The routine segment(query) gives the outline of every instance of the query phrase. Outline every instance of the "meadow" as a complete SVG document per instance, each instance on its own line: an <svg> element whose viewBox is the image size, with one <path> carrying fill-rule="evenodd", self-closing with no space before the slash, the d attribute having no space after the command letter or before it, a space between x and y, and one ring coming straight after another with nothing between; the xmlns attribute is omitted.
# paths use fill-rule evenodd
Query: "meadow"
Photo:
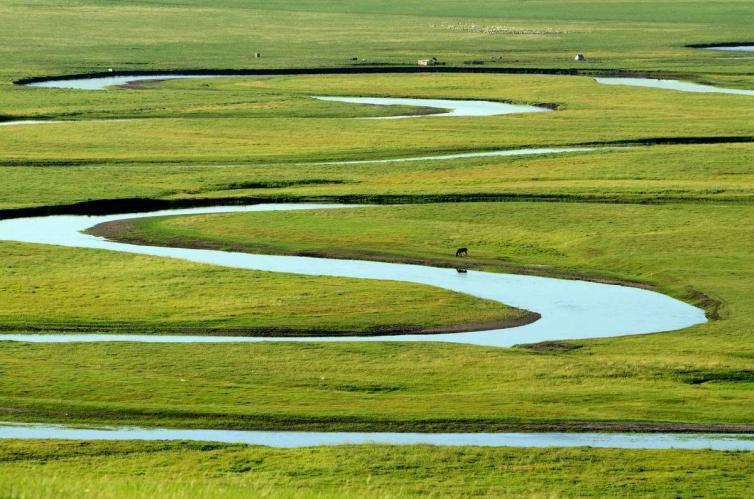
<svg viewBox="0 0 754 499"><path fill-rule="evenodd" d="M11 441L0 447L0 460L4 463L0 487L11 496L21 499L43 496L70 497L94 496L106 498L129 496L156 496L168 498L203 497L248 497L251 490L256 497L321 497L366 496L375 497L542 496L558 495L598 497L629 494L636 495L690 496L697 495L744 496L752 485L750 471L753 457L751 453L695 451L647 451L603 449L507 449L368 446L354 446L293 450L200 443L119 443L41 442L32 449L25 442Z"/></svg>
<svg viewBox="0 0 754 499"><path fill-rule="evenodd" d="M255 213L144 219L130 224L118 224L106 235L138 243L205 247L272 254L317 254L328 257L417 262L444 266L458 262L447 249L467 242L471 254L463 263L471 268L581 278L648 286L706 308L710 322L678 332L570 342L557 349L536 346L502 349L440 344L328 345L118 345L118 355L102 360L111 345L7 345L2 355L10 373L2 389L7 419L56 421L61 418L76 423L126 423L194 427L477 431L493 428L586 428L606 422L622 427L659 424L671 429L690 422L697 425L754 424L749 408L752 404L751 295L751 206L747 204L670 204L522 203L444 203L288 213ZM296 364L296 372L280 368Z"/></svg>
<svg viewBox="0 0 754 499"><path fill-rule="evenodd" d="M0 419L7 421L209 428L383 431L753 431L753 323L754 97L599 85L592 76L611 72L665 77L738 88L754 88L752 56L691 48L689 44L750 41L754 5L747 0L591 1L458 1L202 0L118 2L114 0L10 0L0 5L0 120L35 119L66 121L35 126L0 126L0 218L46 213L219 203L325 201L384 205L336 210L152 218L98 227L98 235L139 243L455 266L454 248L469 246L468 268L612 282L654 289L703 308L710 322L681 331L500 349L443 343L245 344L40 344L0 341ZM0 441L0 495L13 497L246 496L251 489L260 496L561 495L743 496L751 487L751 453L671 450L461 448L365 446L285 450L211 443L12 441ZM372 334L519 322L528 312L471 297L418 285L237 270L144 256L4 242L0 242L0 326L7 332L121 332L205 334ZM33 88L13 84L21 78L93 72L188 69L403 68L431 56L468 73L322 75L224 78L154 82L98 92ZM311 95L376 96L479 99L549 106L553 112L470 118L426 117L397 120L364 120L414 112L415 108L367 106L317 101ZM348 164L330 162L573 145L597 147L589 152L499 158ZM479 74L474 68L530 70L533 74ZM535 74L555 69L578 69L577 76ZM587 62L573 62L576 52L586 53Z"/></svg>

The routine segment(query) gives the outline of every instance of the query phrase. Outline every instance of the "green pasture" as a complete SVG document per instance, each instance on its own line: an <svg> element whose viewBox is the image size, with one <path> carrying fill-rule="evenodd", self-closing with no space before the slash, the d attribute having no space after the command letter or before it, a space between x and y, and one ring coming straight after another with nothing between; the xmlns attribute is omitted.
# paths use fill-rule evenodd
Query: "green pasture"
<svg viewBox="0 0 754 499"><path fill-rule="evenodd" d="M222 165L244 163L332 161L398 157L429 154L528 147L658 140L662 138L689 138L752 137L749 116L754 107L751 96L703 94L598 84L590 77L496 75L355 75L345 76L177 81L147 89L97 92L24 88L16 109L10 105L5 112L15 117L62 119L73 117L82 122L6 127L0 131L4 165L56 165L60 162L113 163L157 162ZM529 104L545 103L560 106L556 112L465 118L429 117L395 120L343 119L390 114L386 107L315 101L309 96L322 94L483 99ZM84 119L90 112L113 119L106 121ZM203 94L212 96L197 108L190 103L200 101ZM44 107L33 102L45 98ZM149 116L156 119L130 119ZM179 105L184 111L172 112ZM391 111L399 115L406 109Z"/></svg>
<svg viewBox="0 0 754 499"><path fill-rule="evenodd" d="M716 73L738 73L743 65L751 69L751 60L726 58L726 54L684 48L687 43L751 41L750 21L754 8L748 0L673 0L660 3L628 0L592 1L568 0L504 1L478 0L467 2L444 0L433 2L391 0L323 1L246 1L240 0L144 1L123 3L115 0L79 0L62 3L49 0L9 0L0 9L0 45L3 55L2 76L6 81L25 76L113 69L308 67L389 64L416 64L417 59L435 56L450 65L475 66L467 63L478 60L489 66L548 67L574 67L573 55L582 51L589 57L583 68L630 68L698 73L701 69ZM262 59L255 59L254 52L262 52Z"/></svg>
<svg viewBox="0 0 754 499"><path fill-rule="evenodd" d="M7 373L0 389L4 418L95 423L111 422L205 427L342 429L473 430L578 422L752 423L751 326L753 305L749 285L754 271L749 256L752 239L750 206L735 203L640 205L581 203L449 203L321 211L236 214L147 219L123 226L107 235L150 244L196 245L253 252L357 258L453 265L456 246L469 246L471 256L463 262L472 268L628 282L649 286L706 308L711 322L678 332L573 342L560 349L500 349L446 344L246 345L41 345L5 344L0 351ZM97 302L81 290L77 297L82 304ZM108 260L128 260L142 257L107 255Z"/></svg>
<svg viewBox="0 0 754 499"><path fill-rule="evenodd" d="M418 331L428 328L462 328L475 324L514 323L527 315L499 304L424 286L392 282L274 274L267 272L238 270L146 256L3 242L0 246L4 260L0 272L0 327L6 331L30 329L53 330L57 328L88 331L208 333L213 334L276 335L374 334L386 331Z"/></svg>
<svg viewBox="0 0 754 499"><path fill-rule="evenodd" d="M46 209L90 201L129 200L134 209L152 200L183 204L264 201L323 201L384 204L338 210L153 218L100 227L97 233L133 242L265 253L406 262L453 267L456 247L469 247L468 268L613 282L648 287L704 308L710 322L681 331L500 349L444 343L58 344L0 342L0 420L199 428L416 431L747 430L754 426L754 259L753 97L599 85L592 75L617 70L739 88L754 88L752 54L685 48L686 44L750 41L754 4L747 0L596 1L592 0L353 1L309 0L74 0L7 0L0 7L0 121L31 118L66 122L0 128L0 208L5 219L21 208ZM0 446L0 497L104 497L365 496L745 496L751 488L751 453L580 449L506 449L364 446L283 450L195 443L1 441ZM9 242L0 242L0 325L5 332L80 332L222 334L371 334L509 323L526 318L526 312L463 295L412 284L243 271L152 257ZM416 66L416 59L434 56L451 68L579 69L582 76L527 74L375 74L217 78L155 82L97 92L23 87L12 82L25 77L107 71ZM402 106L380 107L316 101L314 95L479 99L550 106L554 112L473 118L426 117L396 120L364 119L430 111ZM438 161L337 164L326 163L574 144L600 147L592 152Z"/></svg>
<svg viewBox="0 0 754 499"><path fill-rule="evenodd" d="M589 152L518 157L339 165L255 165L233 164L223 168L202 165L148 164L119 165L103 164L34 167L16 166L1 169L7 182L0 183L0 208L8 209L70 204L95 199L147 198L186 202L213 199L220 203L235 199L300 201L393 202L415 202L428 199L471 200L479 198L516 199L537 196L553 200L602 200L623 202L712 201L752 201L754 178L750 169L754 154L754 144L716 144L639 147L604 150Z"/></svg>
<svg viewBox="0 0 754 499"><path fill-rule="evenodd" d="M127 496L178 498L193 497L340 497L346 496L393 497L443 497L557 496L602 497L606 495L693 496L746 496L752 484L750 472L754 454L738 452L614 450L604 449L508 449L372 446L351 446L294 450L200 443L88 442L11 441L0 443L0 489L12 497L21 499L43 497L71 498L88 497L115 498Z"/></svg>

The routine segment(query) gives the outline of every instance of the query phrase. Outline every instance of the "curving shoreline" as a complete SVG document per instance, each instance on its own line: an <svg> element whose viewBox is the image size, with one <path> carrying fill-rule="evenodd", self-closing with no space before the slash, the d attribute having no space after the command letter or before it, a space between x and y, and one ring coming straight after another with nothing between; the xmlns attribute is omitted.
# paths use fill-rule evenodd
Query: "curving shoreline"
<svg viewBox="0 0 754 499"><path fill-rule="evenodd" d="M364 433L270 432L226 432L234 435L209 434L220 430L185 430L126 428L73 429L57 425L12 425L0 423L0 438L46 438L154 440L188 440L228 442L236 442L283 447L299 447L313 445L333 445L367 443L401 444L462 445L530 447L565 447L582 446L628 448L754 450L754 442L748 434L691 436L687 434L658 434L572 433L538 433L532 434L510 433L443 434L433 433L422 434ZM100 240L97 244L88 241L85 246L67 243L62 240L55 240L54 233L51 241L43 239L51 234L45 233L41 240L30 240L25 242L81 247L88 247L186 259L219 265L237 266L226 263L223 259L230 256L243 259L246 265L258 265L253 267L243 266L238 268L257 268L261 259L300 259L298 263L315 265L311 258L250 255L251 261L235 253L199 250L153 247L149 249L139 246ZM464 333L454 335L436 334L427 339L419 338L404 339L391 336L336 338L307 337L291 339L295 341L444 341L495 346L510 346L508 338L502 338L501 333L506 330L487 330L480 333L495 335L492 340ZM132 341L201 342L215 343L216 338L203 338L196 341L192 338L178 337L152 337L148 339L144 336L126 335L0 335L0 340L55 342L62 341ZM657 320L654 326L644 324L644 330L632 333L626 329L603 336L584 336L588 338L612 336L623 334L642 334L680 328L704 322L703 314L699 317L700 310L672 299L665 297L661 300L669 306L674 301L687 307L674 309L678 315L668 321L654 310L649 313ZM563 325L563 315L559 316L557 321L552 321L552 316L543 315L544 320L523 327L524 335L535 336L544 321L546 333L551 333L556 326L569 332L585 330L583 323ZM430 68L406 73L439 72L502 73L495 68L482 68L490 71L461 68ZM160 213L134 213L105 217L120 221L124 217L145 216L159 216ZM587 74L578 70L566 70L577 72L537 73L524 71L507 74ZM622 320L627 318L610 310L605 315L603 310L599 317ZM556 336L545 336L544 341L578 338ZM466 286L460 291L477 296L476 289ZM476 278L488 273L469 271L470 277ZM288 341L288 339L273 337L259 341ZM422 282L429 285L438 285L435 281L429 282L412 280L406 282ZM3 234L4 223L0 221L0 239L4 239ZM371 266L371 262L349 261L356 264ZM204 212L216 213L217 207L209 207ZM579 307L577 303L568 302L565 307ZM227 337L228 341L246 341L235 337ZM282 272L287 270L275 270L275 264L270 264L273 268L262 269ZM12 228L18 220L6 220ZM234 211L240 211L249 207L232 207ZM506 279L513 279L518 276L502 275ZM334 208L342 206L320 206L317 208ZM314 74L351 74L347 73L309 73ZM655 295L664 296L646 290L639 290ZM616 298L611 297L603 302L608 303ZM574 293L579 296L579 291L571 290L569 294ZM303 209L311 207L304 206L290 209ZM414 265L405 265L401 267L422 267ZM609 292L607 286L599 292ZM628 292L626 298L637 295ZM646 306L641 306L642 313L646 312ZM581 281L576 281L579 285L588 284ZM537 286L543 285L544 281L538 281ZM362 278L374 278L361 275L356 275ZM52 228L54 224L40 227ZM463 71L451 71L447 69L459 69ZM107 73L102 76L110 76L114 73ZM498 155L498 151L493 153L487 155ZM30 231L40 230L38 226ZM344 275L337 273L324 275ZM455 291L460 289L446 287ZM171 213L178 216L183 213ZM55 222L61 222L61 216ZM33 223L34 219L25 219ZM399 264L381 264L395 266Z"/></svg>
<svg viewBox="0 0 754 499"><path fill-rule="evenodd" d="M103 216L56 216L0 220L0 240L108 250L182 259L196 262L237 268L311 275L402 281L428 285L500 302L542 316L535 322L514 328L458 333L321 337L264 337L84 334L4 334L0 339L35 342L69 342L124 341L182 343L208 343L282 341L290 342L375 341L438 341L500 347L509 347L517 344L574 339L597 338L675 330L706 322L704 311L680 301L653 291L610 284L545 277L472 271L460 274L453 269L360 260L341 260L295 256L260 255L216 250L146 246L111 241L80 232L99 224L123 219L153 216L189 215L234 212L319 209L344 209L344 205L263 205L225 206Z"/></svg>
<svg viewBox="0 0 754 499"><path fill-rule="evenodd" d="M51 439L84 440L198 441L258 445L277 448L294 448L320 446L372 444L389 445L427 445L450 446L505 447L587 447L634 449L704 449L724 451L754 451L754 438L749 434L619 433L596 433L592 432L576 433L549 432L533 433L519 432L495 433L338 432L280 431L257 431L206 429L181 429L126 427L97 427L77 428L53 424L0 423L0 439Z"/></svg>
<svg viewBox="0 0 754 499"><path fill-rule="evenodd" d="M476 67L432 66L427 67L390 65L392 66L354 67L288 68L249 69L191 69L100 71L59 75L47 75L24 77L12 82L17 85L26 85L54 81L65 81L97 78L142 76L156 78L166 75L174 79L176 75L209 76L283 76L371 74L385 74L396 73L401 74L434 73L463 74L497 74L587 76L629 76L664 75L668 73L618 69L606 70L573 68L559 69L550 68Z"/></svg>

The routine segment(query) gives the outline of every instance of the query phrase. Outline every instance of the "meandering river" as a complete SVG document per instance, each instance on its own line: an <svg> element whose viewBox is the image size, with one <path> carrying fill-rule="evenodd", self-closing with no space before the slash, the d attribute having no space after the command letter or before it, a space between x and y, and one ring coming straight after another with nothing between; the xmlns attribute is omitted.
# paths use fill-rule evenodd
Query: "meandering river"
<svg viewBox="0 0 754 499"><path fill-rule="evenodd" d="M501 347L552 340L580 339L660 332L684 328L707 321L702 310L662 294L638 288L582 281L476 271L460 273L453 269L382 262L252 254L211 250L133 245L115 242L80 232L96 224L134 217L313 209L345 209L345 205L262 204L246 206L225 206L171 210L158 212L100 216L54 216L0 220L0 240L107 250L174 258L228 267L300 274L399 281L423 284L496 301L541 314L541 318L534 323L514 328L463 333L358 337L243 337L69 334L3 334L0 339L37 342L122 341L198 343L278 341L442 341Z"/></svg>
<svg viewBox="0 0 754 499"><path fill-rule="evenodd" d="M491 300L539 313L542 318L528 325L507 329L449 334L380 336L372 337L323 337L295 338L88 334L0 334L0 340L43 342L129 341L182 343L384 341L420 342L439 341L499 347L553 340L582 339L661 332L684 328L707 321L702 310L670 297L644 289L582 281L475 271L460 273L453 269L379 262L252 254L196 249L144 246L114 242L82 233L86 229L101 223L136 217L289 210L346 209L343 205L262 204L249 206L224 206L102 216L55 216L0 220L0 240L115 251L181 259L200 263L245 269L352 278L390 280L423 284ZM60 425L0 423L0 438L41 438L103 440L194 440L290 447L368 443L544 447L591 446L595 447L754 450L754 440L747 435L576 433L407 433L280 432L124 428L73 428ZM446 109L442 116L485 116L515 112L544 112L548 109L486 101L368 98L317 97L322 99L356 103L413 105ZM30 84L37 87L97 90L134 81L218 77L228 75L167 75L158 75L54 80ZM345 162L340 163L384 162L585 151L589 148L545 148ZM598 78L599 83L658 87L660 80L622 79L616 82ZM697 92L704 91L694 84L660 83L660 88ZM5 124L35 124L32 120ZM735 89L721 89L736 93L751 94Z"/></svg>
<svg viewBox="0 0 754 499"><path fill-rule="evenodd" d="M85 440L206 441L226 443L240 443L281 448L291 448L317 446L368 444L416 445L505 447L592 447L638 449L668 449L754 450L754 439L750 435L736 434L656 434L624 433L428 433L352 432L252 431L201 429L178 429L123 427L76 428L61 425L0 423L0 439L56 439Z"/></svg>
<svg viewBox="0 0 754 499"><path fill-rule="evenodd" d="M410 105L448 109L442 116L484 116L525 112L546 112L549 108L534 106L524 106L488 101L433 99L386 98L370 97L340 97L322 96L315 98L343 102L379 105ZM227 74L162 74L98 77L66 78L64 77L25 84L32 87L84 90L103 90L109 87L143 81L229 77L254 77L250 75ZM634 86L700 93L720 93L742 95L754 95L754 90L726 88L667 79L619 77L596 77L595 81L601 84ZM741 46L707 47L712 50L721 50L745 52L754 51L754 46L742 45ZM416 117L412 116L390 117L395 118Z"/></svg>

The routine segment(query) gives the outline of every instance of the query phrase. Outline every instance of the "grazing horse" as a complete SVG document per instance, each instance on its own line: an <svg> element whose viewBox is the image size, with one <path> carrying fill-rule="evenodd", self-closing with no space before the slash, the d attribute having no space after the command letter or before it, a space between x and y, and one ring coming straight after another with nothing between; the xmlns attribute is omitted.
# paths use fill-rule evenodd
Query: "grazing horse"
<svg viewBox="0 0 754 499"><path fill-rule="evenodd" d="M464 256L468 256L468 248L462 247L464 248L458 248L455 255L457 257Z"/></svg>

